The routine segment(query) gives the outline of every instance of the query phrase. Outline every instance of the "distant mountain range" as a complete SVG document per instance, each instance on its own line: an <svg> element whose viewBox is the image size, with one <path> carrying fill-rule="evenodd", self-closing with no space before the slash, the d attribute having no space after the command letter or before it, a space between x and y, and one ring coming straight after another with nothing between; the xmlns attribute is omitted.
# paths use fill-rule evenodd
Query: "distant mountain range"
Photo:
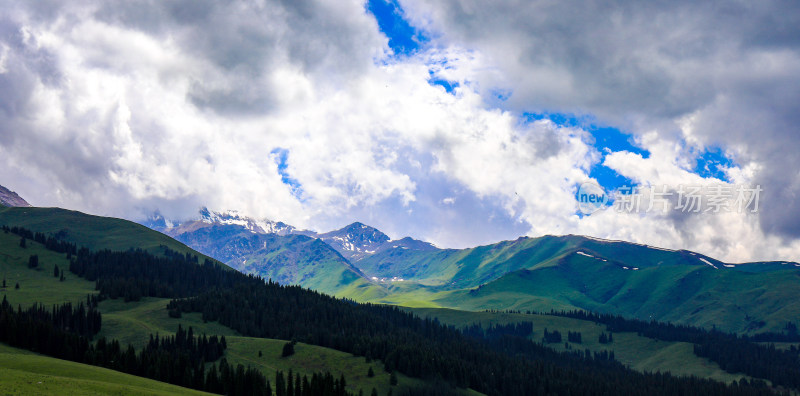
<svg viewBox="0 0 800 396"><path fill-rule="evenodd" d="M374 227L357 222L337 230L321 233L299 229L278 221L253 219L234 212L216 213L203 208L195 220L177 224L156 215L145 224L243 272L255 274L284 283L298 284L331 294L358 300L419 307L437 307L473 310L496 309L532 310L581 309L618 314L641 319L652 319L720 328L736 332L779 331L789 318L800 317L800 303L795 297L800 287L800 263L782 261L730 264L692 251L667 249L640 244L574 235L529 237L466 249L441 249L429 243L408 237L395 241Z"/></svg>
<svg viewBox="0 0 800 396"><path fill-rule="evenodd" d="M198 215L195 219L183 222L170 221L164 218L160 213L156 213L148 219L142 222L143 225L172 236L176 236L214 225L223 226L238 226L255 234L272 234L281 236L298 235L321 239L347 259L354 262L371 256L377 253L390 249L409 249L426 251L439 250L435 246L429 243L408 237L398 240L392 240L385 234L377 229L359 222L355 222L340 229L318 234L316 231L299 229L283 222L266 219L257 219L241 215L237 211L215 212L204 207L200 209Z"/></svg>
<svg viewBox="0 0 800 396"><path fill-rule="evenodd" d="M529 237L466 249L441 249L431 244L408 237L394 241L376 228L357 222L340 229L323 233L300 229L279 221L253 219L233 211L217 213L204 208L191 221L175 222L157 214L143 223L205 255L216 259L241 272L258 275L285 284L297 284L329 294L361 301L419 307L452 308L467 310L505 309L542 311L583 309L641 319L650 319L703 326L750 334L765 331L781 331L788 322L800 319L800 263L784 261L731 264L694 252L576 235ZM77 228L90 238L72 240L87 247L116 246L132 238L155 251L167 245L180 251L182 245L167 237L156 238L143 227L126 225L123 220L98 218L60 209L0 207L0 224L17 224L70 239ZM4 188L0 188L3 206L28 206L24 199Z"/></svg>
<svg viewBox="0 0 800 396"><path fill-rule="evenodd" d="M451 368L485 366L471 378L489 378L492 372L523 368L486 394L507 394L506 389L516 389L534 371L567 373L552 383L577 386L558 393L612 393L625 383L647 377L625 369L737 381L744 375L789 382L792 377L781 377L784 368L796 370L791 360L780 360L781 354L763 347L752 353L756 344L731 341L728 336L709 333L725 354L711 358L692 349L695 330L682 330L645 322L613 330L614 343L602 341L613 331L592 317L580 318L558 316L420 309L409 310L469 333L469 338L460 337L432 322L422 322L398 310L337 300L298 288L260 285L164 234L126 220L91 215L58 208L0 207L0 225L9 226L0 235L0 273L22 288L2 288L10 301L21 306L85 301L98 290L121 295L100 302L103 339L140 346L152 345L153 332L178 339L175 328L226 337L229 349L224 356L234 364L249 365L265 375L275 375L275 370L333 370L359 389L385 383L384 391L406 394L408 384L426 384L426 377L436 382L423 394L479 394L471 390L449 388L442 376L452 373ZM268 263L267 270L297 282L317 289L337 286L324 280L344 279L349 288L339 292L363 302L405 298L405 306L414 298L429 305L454 303L479 305L508 304L517 292L525 306L524 296L551 296L552 308L577 295L574 305L608 298L622 274L644 278L629 278L625 287L661 296L672 283L711 306L730 301L757 315L750 321L765 321L762 331L776 321L797 320L797 273L776 269L756 274L694 263L692 258L645 246L573 236L528 238L464 250L431 249L427 244L420 251L390 243L354 263L364 263L370 259L386 264L386 271L419 266L422 279L435 280L436 267L463 275L456 277L464 286L500 267L529 267L472 288L454 289L455 285L425 286L409 281L367 282L346 259L321 239L297 234L282 235L252 232L246 224L218 224L230 220L218 215L219 222L172 225L195 244L207 246L219 257L234 261L244 253L242 270ZM37 358L36 367L48 366L51 374L62 379L76 378L91 367ZM642 262L657 259L656 265L622 269L606 253L618 251L623 259L664 251L664 257L642 257ZM746 283L725 284L713 293L691 291L725 274L753 275ZM35 355L52 353L51 345L29 331L5 339L27 348L48 344ZM39 233L91 249L80 249L77 258L52 250ZM489 348L490 343L468 341L486 331L513 336L511 347ZM690 391L710 382L687 379L670 380L660 373L653 389L670 389L681 380ZM31 355L4 345L5 366L20 372L17 361ZM343 240L358 241L352 233L363 229L365 243L375 243L376 232L358 225L338 235ZM384 364L406 364L415 377L411 378L397 366L399 385L391 386ZM131 387L129 378L119 388L97 388L97 381L64 384L118 393ZM632 306L648 303L646 293L628 293L626 301ZM294 356L282 357L281 350L295 337L300 338ZM594 360L554 352L574 349L595 354ZM585 392L583 384L608 383L607 391ZM569 336L565 341L548 341L544 329ZM52 276L51 268L72 268L65 280ZM745 373L723 367L730 361L747 363ZM38 233L23 246L19 227ZM28 329L32 325L12 318L5 327ZM602 366L612 351L617 356L612 371ZM64 326L35 319L43 331ZM376 353L352 352L358 345L372 345ZM371 356L377 382L363 373L374 370L362 357ZM29 267L31 254L41 257L40 268ZM721 387L711 384L707 394L725 394ZM188 285L201 294L187 297L183 288ZM535 394L538 384L534 383L519 394ZM417 251L406 260L388 257ZM796 327L785 325L786 335L796 335ZM223 266L223 271L208 271L207 265ZM419 362L432 362L425 371L419 370ZM629 307L608 305L603 308L624 310ZM18 376L11 379L21 385L26 377ZM664 312L676 306L665 300ZM524 366L530 361L551 366ZM158 383L147 383L147 389L158 389ZM180 387L163 391L178 395ZM785 309L771 317L777 305ZM742 390L744 383L726 389ZM159 357L162 367L172 366ZM772 392L761 383L765 395ZM182 304L176 314L173 304Z"/></svg>

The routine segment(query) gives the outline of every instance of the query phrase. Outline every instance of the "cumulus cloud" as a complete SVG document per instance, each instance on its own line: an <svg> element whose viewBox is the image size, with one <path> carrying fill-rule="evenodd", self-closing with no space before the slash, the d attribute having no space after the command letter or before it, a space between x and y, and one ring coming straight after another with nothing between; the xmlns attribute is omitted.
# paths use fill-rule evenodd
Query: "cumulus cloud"
<svg viewBox="0 0 800 396"><path fill-rule="evenodd" d="M642 161L659 166L692 161L705 147L721 147L742 168L753 174L749 182L764 185L764 206L753 232L791 245L800 234L798 223L800 183L796 152L800 144L797 133L798 117L791 104L800 100L800 85L795 76L800 70L798 46L800 42L800 9L797 5L778 1L751 3L710 2L620 3L615 4L552 2L506 2L500 6L474 1L438 1L410 0L402 2L414 22L435 32L444 43L473 48L492 67L479 69L473 79L484 87L483 93L489 101L495 88L513 91L504 106L518 111L557 112L594 115L601 121L642 137L650 133L676 147L694 147L661 159L669 162ZM674 177L672 182L688 182L697 177L689 173ZM732 258L738 256L718 247L713 253ZM656 175L639 175L641 181L656 181ZM632 163L620 171L637 172ZM777 257L763 251L754 255ZM665 237L662 243L676 240Z"/></svg>
<svg viewBox="0 0 800 396"><path fill-rule="evenodd" d="M178 1L3 3L4 15L0 17L0 181L37 205L52 205L136 219L158 210L178 220L192 215L202 205L285 221L298 226L325 230L359 220L375 225L395 237L412 235L446 246L461 247L528 235L580 233L697 250L725 259L797 258L800 180L796 135L798 91L797 12L776 4L676 3L571 7L563 3L487 3L403 0L404 15L432 39L415 53L394 54L373 15L361 1ZM575 190L600 163L641 185L721 182L694 173L691 166L705 147L720 147L734 160L725 183L761 183L765 188L762 214L676 217L656 213L637 217L606 211L585 218L576 214ZM524 112L556 112L589 116L632 133L648 157L622 151L601 155L587 130L524 117ZM429 82L433 78L451 82L447 88Z"/></svg>

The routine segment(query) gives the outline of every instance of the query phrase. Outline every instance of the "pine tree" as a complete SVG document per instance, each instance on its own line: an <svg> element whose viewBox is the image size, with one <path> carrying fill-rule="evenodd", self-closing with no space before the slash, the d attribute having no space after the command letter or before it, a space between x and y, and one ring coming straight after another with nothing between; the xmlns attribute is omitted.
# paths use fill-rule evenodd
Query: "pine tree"
<svg viewBox="0 0 800 396"><path fill-rule="evenodd" d="M378 396L377 389L373 387L371 394L371 396Z"/></svg>
<svg viewBox="0 0 800 396"><path fill-rule="evenodd" d="M370 365L367 375L367 376L371 378L372 376L373 378L375 374L373 369Z"/></svg>
<svg viewBox="0 0 800 396"><path fill-rule="evenodd" d="M38 266L39 260L38 255L31 255L29 258L28 268L35 268Z"/></svg>
<svg viewBox="0 0 800 396"><path fill-rule="evenodd" d="M15 286L15 289L19 289L20 287L19 283L17 282Z"/></svg>
<svg viewBox="0 0 800 396"><path fill-rule="evenodd" d="M24 237L22 237L20 241L19 247L20 246L22 248L26 248L26 238Z"/></svg>
<svg viewBox="0 0 800 396"><path fill-rule="evenodd" d="M287 381L286 396L294 396L294 388L293 373L291 369L290 369L287 376Z"/></svg>
<svg viewBox="0 0 800 396"><path fill-rule="evenodd" d="M294 344L290 342L287 342L283 347L282 353L282 357L287 357L293 355L295 351L294 350Z"/></svg>
<svg viewBox="0 0 800 396"><path fill-rule="evenodd" d="M276 396L286 396L285 391L286 393L286 387L285 382L284 375L282 371L277 371L276 374L276 381L275 386Z"/></svg>
<svg viewBox="0 0 800 396"><path fill-rule="evenodd" d="M390 385L394 386L398 384L398 379L396 373L393 371L390 376Z"/></svg>
<svg viewBox="0 0 800 396"><path fill-rule="evenodd" d="M54 277L58 278L60 274L59 268L57 264L54 267Z"/></svg>

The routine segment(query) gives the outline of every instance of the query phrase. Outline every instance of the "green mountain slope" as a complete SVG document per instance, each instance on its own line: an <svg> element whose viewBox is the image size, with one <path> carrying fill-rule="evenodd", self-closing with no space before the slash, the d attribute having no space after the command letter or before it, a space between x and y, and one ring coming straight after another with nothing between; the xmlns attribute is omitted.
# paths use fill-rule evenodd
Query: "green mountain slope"
<svg viewBox="0 0 800 396"><path fill-rule="evenodd" d="M19 247L20 237L10 233L0 232L0 276L5 282L5 288L0 282L0 294L7 295L10 301L25 306L38 302L48 305L58 304L69 301L75 303L86 300L86 295L95 293L95 284L68 273L69 263L65 256L46 249L42 245L32 241L26 241L26 248ZM30 269L27 265L30 255L36 255L40 258L38 268ZM54 276L54 269L55 265L66 272L64 282ZM20 287L16 288L17 283Z"/></svg>
<svg viewBox="0 0 800 396"><path fill-rule="evenodd" d="M797 264L785 262L730 264L689 251L677 251L630 243L570 235L526 238L463 250L416 251L409 249L389 249L355 262L368 276L401 277L403 282L391 282L390 294L374 301L420 307L444 307L470 310L507 309L540 311L582 309L648 320L653 319L747 333L782 330L787 321L796 321L800 314L800 269Z"/></svg>
<svg viewBox="0 0 800 396"><path fill-rule="evenodd" d="M94 250L105 249L123 251L132 248L139 248L147 250L153 253L159 253L163 251L163 247L182 253L187 253L199 256L201 260L207 257L166 235L159 233L139 224L122 219L90 215L84 213L58 208L16 207L0 207L0 225L19 226L33 231L56 235L60 238L88 248Z"/></svg>
<svg viewBox="0 0 800 396"><path fill-rule="evenodd" d="M206 393L94 366L57 359L10 347L0 344L0 387L4 395L96 395L101 394L132 395L211 395Z"/></svg>
<svg viewBox="0 0 800 396"><path fill-rule="evenodd" d="M532 268L514 271L474 288L440 291L413 287L395 288L395 292L381 301L418 306L420 300L428 301L434 306L471 310L506 309L539 311L580 309L616 314L639 319L675 322L750 334L767 331L781 332L787 321L796 321L800 314L800 271L790 269L754 273L729 269L723 270L704 265L667 265L644 267L625 267L616 262L604 261L573 252L568 253L553 261L543 263ZM581 253L597 254L584 248Z"/></svg>
<svg viewBox="0 0 800 396"><path fill-rule="evenodd" d="M398 386L389 386L389 375L378 360L371 363L346 353L313 345L298 344L296 354L289 358L280 358L280 351L287 340L262 339L241 336L235 331L216 322L207 322L197 313L188 313L179 318L169 317L166 306L170 299L144 298L140 301L127 303L119 299L101 301L99 308L103 316L102 329L98 336L119 340L123 345L132 344L138 349L146 345L150 334L171 335L175 333L179 325L185 328L192 327L197 334L224 335L229 338L229 349L225 355L229 362L258 368L269 380L274 381L276 370L299 372L305 374L330 371L337 377L343 374L347 379L350 390L357 393L361 389L368 395L373 387L385 395L391 388L395 392L403 392L425 382L398 374ZM98 367L46 357L0 344L0 388L4 394L118 394L126 395L181 394L205 394L191 390ZM48 306L69 301L75 303L85 301L87 294L95 294L95 283L79 278L68 271L69 264L66 256L51 251L35 241L27 240L25 248L19 246L20 236L0 231L0 275L6 278L6 288L0 287L0 300L6 298L15 305L26 307L38 302ZM52 275L55 264L66 271L65 281L61 281ZM39 255L39 267L28 268L28 258L32 255ZM137 240L125 239L123 234L118 242L122 245L136 246ZM158 240L161 234L148 229L154 235L146 236L145 240ZM73 236L83 240L82 228L74 228ZM369 367L373 368L376 377L366 376ZM13 287L19 282L20 289Z"/></svg>
<svg viewBox="0 0 800 396"><path fill-rule="evenodd" d="M565 236L545 236L537 238L522 237L513 241L504 241L495 244L460 250L449 249L440 250L387 249L353 263L369 276L386 277L402 277L421 284L442 286L447 289L456 289L477 286L517 270L538 268L553 264L554 260L582 249L588 249L601 260L613 261L621 267L638 268L681 265L709 265L704 260L723 268L723 263L705 256L686 251L674 251L625 242L600 240L579 236L569 235Z"/></svg>
<svg viewBox="0 0 800 396"><path fill-rule="evenodd" d="M231 225L198 223L195 227L183 227L184 232L175 235L176 239L208 255L216 258L243 273L256 275L284 284L296 284L325 293L363 299L376 298L386 294L384 288L368 281L358 269L352 266L347 259L321 240L302 235L284 235L255 233L239 225Z"/></svg>
<svg viewBox="0 0 800 396"><path fill-rule="evenodd" d="M200 313L185 313L179 318L170 317L166 309L167 299L145 298L137 302L126 303L120 300L107 300L100 303L100 309L103 314L103 329L99 335L142 346L152 332L164 335L174 334L179 324L185 327L192 326L197 333L216 334L224 335L229 338L230 348L226 353L226 358L234 364L240 363L257 367L270 379L276 369L307 373L322 370L345 375L352 390L378 388L382 393L390 391L400 392L423 382L399 375L400 384L396 387L385 386L388 375L378 362L372 362L376 377L366 377L366 371L371 365L364 359L330 349L299 343L297 349L297 354L290 358L280 358L277 352L286 341L243 337L236 332L213 321L204 321ZM30 240L25 248L19 246L19 238L9 233L0 233L0 268L23 281L20 289L4 290L3 294L15 304L24 297L22 292L27 289L26 302L41 301L47 298L50 303L79 299L84 292L92 293L92 283L79 279L60 281L52 275L51 265L66 264L66 258L54 253L50 255L37 243ZM620 352L631 365L642 370L673 370L681 375L687 371L677 363L685 360L687 350L685 346L668 343L650 345L646 339L632 338L629 343L623 335L620 342ZM574 270L581 270L583 265L590 265L599 260L572 253L564 257L577 257L577 261L540 266L539 270L555 271L564 266L575 266ZM599 326L570 319L572 325L586 328L587 336L592 332L598 332ZM699 371L697 374L726 381L737 376L726 377L712 368L711 372ZM40 254L40 268L28 268L26 257L30 254ZM433 290L433 294L439 293L444 297L462 290L438 291ZM314 242L297 238L298 243L314 247ZM646 347L648 352L637 355L634 350ZM478 314L462 312L464 319ZM120 243L135 245L135 241L128 240ZM594 351L595 346L587 340L587 346ZM628 355L624 355L623 351L629 351Z"/></svg>
<svg viewBox="0 0 800 396"><path fill-rule="evenodd" d="M691 343L661 341L641 336L634 333L614 333L614 342L607 344L598 343L600 334L606 331L605 326L587 321L564 317L534 314L522 314L498 312L471 312L449 309L416 308L409 310L423 317L436 318L443 323L461 328L480 322L485 328L491 325L528 322L533 324L532 340L540 341L544 330L558 331L566 335L569 331L582 333L582 343L570 343L570 349L588 349L594 352L613 351L619 361L639 371L662 372L670 372L677 375L694 375L729 383L734 380L748 377L744 375L727 373L714 362L694 355ZM551 343L549 347L562 351L567 350L564 343Z"/></svg>

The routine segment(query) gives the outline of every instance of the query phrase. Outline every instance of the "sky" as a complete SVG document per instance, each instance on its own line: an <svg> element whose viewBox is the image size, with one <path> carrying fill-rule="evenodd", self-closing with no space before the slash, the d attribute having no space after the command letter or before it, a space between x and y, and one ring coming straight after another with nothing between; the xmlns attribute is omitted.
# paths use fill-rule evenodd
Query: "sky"
<svg viewBox="0 0 800 396"><path fill-rule="evenodd" d="M396 238L411 236L445 247L467 247L527 236L579 234L696 251L730 262L758 260L800 260L800 43L800 3L788 1L733 2L727 1L604 2L439 0L301 1L0 1L0 182L36 206L54 206L141 221L157 211L175 221L194 217L202 206L280 221L323 232L360 220ZM708 203L717 191L737 191L759 185L759 210L680 211L649 198L668 191L670 204L680 204L679 191L696 187ZM577 196L585 183L595 184L609 197L608 206L625 201L624 191L634 186L650 210L627 212L604 207L592 213L581 212Z"/></svg>

